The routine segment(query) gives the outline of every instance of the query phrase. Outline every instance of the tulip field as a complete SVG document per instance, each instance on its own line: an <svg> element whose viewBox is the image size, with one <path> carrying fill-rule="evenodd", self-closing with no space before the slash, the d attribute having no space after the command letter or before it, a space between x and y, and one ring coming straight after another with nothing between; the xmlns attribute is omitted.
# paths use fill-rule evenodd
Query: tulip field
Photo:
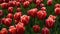
<svg viewBox="0 0 60 34"><path fill-rule="evenodd" d="M0 34L60 34L60 0L0 0Z"/></svg>

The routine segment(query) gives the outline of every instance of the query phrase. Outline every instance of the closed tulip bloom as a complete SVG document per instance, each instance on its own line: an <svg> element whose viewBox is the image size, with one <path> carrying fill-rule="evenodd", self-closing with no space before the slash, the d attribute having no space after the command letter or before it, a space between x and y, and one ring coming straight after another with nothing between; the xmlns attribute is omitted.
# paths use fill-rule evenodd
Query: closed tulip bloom
<svg viewBox="0 0 60 34"><path fill-rule="evenodd" d="M8 34L8 32L6 28L2 28L1 33L2 34Z"/></svg>
<svg viewBox="0 0 60 34"><path fill-rule="evenodd" d="M8 11L9 13L13 13L13 7L8 7Z"/></svg>
<svg viewBox="0 0 60 34"><path fill-rule="evenodd" d="M9 18L5 18L4 21L4 25L9 26L11 25L12 21L13 20Z"/></svg>
<svg viewBox="0 0 60 34"><path fill-rule="evenodd" d="M23 25L18 24L16 25L17 33L18 34L24 34L25 30L25 27L21 26Z"/></svg>
<svg viewBox="0 0 60 34"><path fill-rule="evenodd" d="M55 23L55 20L51 19L53 18L48 18L46 21L46 27L51 28L53 28Z"/></svg>
<svg viewBox="0 0 60 34"><path fill-rule="evenodd" d="M47 3L48 6L51 6L53 4L53 0L48 0Z"/></svg>
<svg viewBox="0 0 60 34"><path fill-rule="evenodd" d="M55 4L55 8L58 8L56 7L60 8L60 4Z"/></svg>
<svg viewBox="0 0 60 34"><path fill-rule="evenodd" d="M17 12L21 12L21 8L18 7L16 10Z"/></svg>
<svg viewBox="0 0 60 34"><path fill-rule="evenodd" d="M16 20L20 20L21 16L22 16L22 12L16 12L14 15L14 19Z"/></svg>
<svg viewBox="0 0 60 34"><path fill-rule="evenodd" d="M3 3L2 2L1 7L4 9L8 8L8 4L7 3Z"/></svg>
<svg viewBox="0 0 60 34"><path fill-rule="evenodd" d="M30 4L30 2L29 1L25 1L23 4L23 5L26 9Z"/></svg>
<svg viewBox="0 0 60 34"><path fill-rule="evenodd" d="M12 13L8 13L7 18L11 18L12 19L13 18L13 14Z"/></svg>
<svg viewBox="0 0 60 34"><path fill-rule="evenodd" d="M38 9L37 8L33 8L35 9L32 9L27 12L29 16L34 17L36 17Z"/></svg>
<svg viewBox="0 0 60 34"><path fill-rule="evenodd" d="M39 33L40 31L40 26L39 25L35 25L33 26L33 30L35 33Z"/></svg>
<svg viewBox="0 0 60 34"><path fill-rule="evenodd" d="M43 7L40 9L46 11L46 7Z"/></svg>
<svg viewBox="0 0 60 34"><path fill-rule="evenodd" d="M55 8L55 13L56 15L60 15L60 8Z"/></svg>
<svg viewBox="0 0 60 34"><path fill-rule="evenodd" d="M9 33L12 34L17 34L17 31L15 27L14 26L10 26L9 29Z"/></svg>
<svg viewBox="0 0 60 34"><path fill-rule="evenodd" d="M30 16L24 15L22 16L21 17L21 21L25 26L28 25L30 20Z"/></svg>
<svg viewBox="0 0 60 34"><path fill-rule="evenodd" d="M45 19L47 15L46 11L41 10L37 12L37 15L38 19L43 20Z"/></svg>
<svg viewBox="0 0 60 34"><path fill-rule="evenodd" d="M50 32L48 28L47 27L43 27L45 28L42 28L42 34L50 34Z"/></svg>
<svg viewBox="0 0 60 34"><path fill-rule="evenodd" d="M20 2L16 2L16 7L20 7Z"/></svg>

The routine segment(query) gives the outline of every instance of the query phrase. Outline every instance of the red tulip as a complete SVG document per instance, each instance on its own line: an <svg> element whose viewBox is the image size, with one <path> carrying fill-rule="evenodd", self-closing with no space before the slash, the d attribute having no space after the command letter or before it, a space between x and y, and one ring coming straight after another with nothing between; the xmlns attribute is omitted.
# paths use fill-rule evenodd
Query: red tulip
<svg viewBox="0 0 60 34"><path fill-rule="evenodd" d="M9 13L13 13L13 7L8 7L8 11Z"/></svg>
<svg viewBox="0 0 60 34"><path fill-rule="evenodd" d="M60 4L55 4L55 8L58 8L56 7L60 8Z"/></svg>
<svg viewBox="0 0 60 34"><path fill-rule="evenodd" d="M51 6L52 5L52 1L54 0L48 0L47 3L48 6Z"/></svg>
<svg viewBox="0 0 60 34"><path fill-rule="evenodd" d="M5 0L4 2L9 2L9 0Z"/></svg>
<svg viewBox="0 0 60 34"><path fill-rule="evenodd" d="M12 19L13 18L13 14L12 13L8 13L7 18L11 18Z"/></svg>
<svg viewBox="0 0 60 34"><path fill-rule="evenodd" d="M41 2L41 0L36 0L36 5L39 5Z"/></svg>
<svg viewBox="0 0 60 34"><path fill-rule="evenodd" d="M23 3L27 0L21 0L21 3Z"/></svg>
<svg viewBox="0 0 60 34"><path fill-rule="evenodd" d="M13 7L15 7L16 3L16 1L11 2L13 3Z"/></svg>
<svg viewBox="0 0 60 34"><path fill-rule="evenodd" d="M41 10L37 12L37 15L38 19L42 20L46 18L47 14L46 11Z"/></svg>
<svg viewBox="0 0 60 34"><path fill-rule="evenodd" d="M56 16L51 15L47 18L52 18L54 21L56 18Z"/></svg>
<svg viewBox="0 0 60 34"><path fill-rule="evenodd" d="M21 26L23 25L18 24L16 25L17 33L18 34L24 34L25 30L25 27Z"/></svg>
<svg viewBox="0 0 60 34"><path fill-rule="evenodd" d="M44 7L45 6L42 2L40 5L40 7Z"/></svg>
<svg viewBox="0 0 60 34"><path fill-rule="evenodd" d="M17 34L17 31L15 27L14 26L10 26L9 31L10 34Z"/></svg>
<svg viewBox="0 0 60 34"><path fill-rule="evenodd" d="M8 4L7 3L3 3L2 2L1 7L4 9L8 8Z"/></svg>
<svg viewBox="0 0 60 34"><path fill-rule="evenodd" d="M24 27L24 24L20 22L18 22L18 24Z"/></svg>
<svg viewBox="0 0 60 34"><path fill-rule="evenodd" d="M18 22L19 24L19 20L14 20L16 25Z"/></svg>
<svg viewBox="0 0 60 34"><path fill-rule="evenodd" d="M12 22L12 19L8 18L5 18L3 21L5 22L3 24L7 26L10 26Z"/></svg>
<svg viewBox="0 0 60 34"><path fill-rule="evenodd" d="M3 11L1 9L0 11L0 17L4 16L3 15Z"/></svg>
<svg viewBox="0 0 60 34"><path fill-rule="evenodd" d="M2 18L1 23L2 21L3 25L6 18Z"/></svg>
<svg viewBox="0 0 60 34"><path fill-rule="evenodd" d="M6 28L4 28L1 30L1 34L8 34L8 32Z"/></svg>
<svg viewBox="0 0 60 34"><path fill-rule="evenodd" d="M60 15L60 8L55 8L55 13L56 15Z"/></svg>
<svg viewBox="0 0 60 34"><path fill-rule="evenodd" d="M12 7L13 5L13 1L9 1L8 4L9 7Z"/></svg>
<svg viewBox="0 0 60 34"><path fill-rule="evenodd" d="M30 2L29 1L25 1L23 4L23 5L25 8L29 6L30 4Z"/></svg>
<svg viewBox="0 0 60 34"><path fill-rule="evenodd" d="M0 0L0 3L3 3L3 0Z"/></svg>
<svg viewBox="0 0 60 34"><path fill-rule="evenodd" d="M23 0L16 0L14 1L20 2Z"/></svg>
<svg viewBox="0 0 60 34"><path fill-rule="evenodd" d="M42 34L50 34L50 32L48 28L47 27L43 27L45 28L42 28Z"/></svg>
<svg viewBox="0 0 60 34"><path fill-rule="evenodd" d="M19 7L20 7L20 2L16 2L16 6Z"/></svg>
<svg viewBox="0 0 60 34"><path fill-rule="evenodd" d="M42 3L44 0L41 0Z"/></svg>
<svg viewBox="0 0 60 34"><path fill-rule="evenodd" d="M28 25L29 21L30 21L30 17L26 15L22 15L24 16L21 16L21 21L25 26Z"/></svg>
<svg viewBox="0 0 60 34"><path fill-rule="evenodd" d="M46 7L43 7L40 9L46 11Z"/></svg>
<svg viewBox="0 0 60 34"><path fill-rule="evenodd" d="M35 9L32 9L27 12L29 16L36 17L38 9L37 8L33 8Z"/></svg>
<svg viewBox="0 0 60 34"><path fill-rule="evenodd" d="M16 8L17 12L21 12L21 8L17 8L17 10Z"/></svg>
<svg viewBox="0 0 60 34"><path fill-rule="evenodd" d="M36 33L40 32L40 26L38 25L34 25L33 27L33 31Z"/></svg>
<svg viewBox="0 0 60 34"><path fill-rule="evenodd" d="M0 34L2 34L1 31Z"/></svg>
<svg viewBox="0 0 60 34"><path fill-rule="evenodd" d="M55 20L51 19L53 18L48 18L46 21L46 27L51 28L53 28L55 23Z"/></svg>
<svg viewBox="0 0 60 34"><path fill-rule="evenodd" d="M27 0L31 3L34 1L32 0Z"/></svg>
<svg viewBox="0 0 60 34"><path fill-rule="evenodd" d="M14 19L16 20L20 20L21 16L22 16L22 12L16 12L14 15Z"/></svg>

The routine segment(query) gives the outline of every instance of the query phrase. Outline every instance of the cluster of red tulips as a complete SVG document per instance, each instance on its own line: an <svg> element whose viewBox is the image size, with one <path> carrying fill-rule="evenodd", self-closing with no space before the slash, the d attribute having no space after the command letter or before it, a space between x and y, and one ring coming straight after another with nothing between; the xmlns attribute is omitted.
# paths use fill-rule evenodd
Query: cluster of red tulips
<svg viewBox="0 0 60 34"><path fill-rule="evenodd" d="M32 18L37 18L42 21L45 20L45 24L44 27L42 28L41 34L50 34L50 29L53 28L58 14L59 15L60 14L60 4L56 4L54 8L56 9L54 11L55 11L55 15L49 15L49 17L46 19L47 16L47 12L46 11L47 9L46 9L45 5L43 4L44 0L0 0L0 6L2 9L7 9L7 12L8 12L7 16L4 16L5 14L4 13L3 10L0 10L0 24L4 24L6 26L10 29L4 28L1 29L0 34L25 34L26 29L25 26L28 26L31 18L31 16ZM27 15L23 15L23 13L22 13L22 9L20 8L21 5L23 5L24 8L28 8L31 3L33 2L34 3L36 4L36 7L35 8L33 8L27 11ZM39 33L41 29L40 25L36 24L32 26L33 30L35 33ZM47 0L47 5L50 6L52 5L53 0ZM16 7L16 12L14 13L14 7ZM12 25L12 23L14 19L14 23L15 25ZM38 8L42 8L40 10ZM3 16L4 16L4 17ZM3 18L2 17L3 17ZM45 19L46 19L46 20ZM32 23L31 23L32 24Z"/></svg>

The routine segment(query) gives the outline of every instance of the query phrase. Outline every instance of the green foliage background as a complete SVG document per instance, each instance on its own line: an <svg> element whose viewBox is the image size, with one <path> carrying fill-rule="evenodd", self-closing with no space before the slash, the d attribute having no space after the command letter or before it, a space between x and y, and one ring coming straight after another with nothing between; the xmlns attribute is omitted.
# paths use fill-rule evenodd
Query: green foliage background
<svg viewBox="0 0 60 34"><path fill-rule="evenodd" d="M45 24L45 20L42 21L37 19L37 18L38 17L34 18L31 17L29 25L28 25L24 28L26 28L25 34L36 34L36 33L33 32L32 26L36 24L39 24L41 28L40 33L37 34L40 34L41 34L41 31ZM50 6L47 5L47 0L44 0L43 4L44 2L46 9L47 7L47 19L49 15L55 15L54 11L54 7L56 3L60 3L60 0L53 0L53 4ZM50 31L51 33L49 34L60 34L60 14L58 17L57 15L56 22L54 28L50 29ZM31 3L30 6L28 8L24 8L22 4L21 5L20 7L22 10L23 15L28 13L26 12L31 9L36 7L36 6L32 1L32 5ZM3 10L4 14L4 15L1 19L4 17L6 17L6 16L8 13L7 9L3 9L0 7L0 11L2 9ZM0 30L5 27L6 28L8 29L10 27L5 26L4 24L0 24ZM16 11L16 7L14 7L14 14ZM12 24L12 25L16 25L14 23L14 18ZM39 9L40 11L40 8Z"/></svg>

